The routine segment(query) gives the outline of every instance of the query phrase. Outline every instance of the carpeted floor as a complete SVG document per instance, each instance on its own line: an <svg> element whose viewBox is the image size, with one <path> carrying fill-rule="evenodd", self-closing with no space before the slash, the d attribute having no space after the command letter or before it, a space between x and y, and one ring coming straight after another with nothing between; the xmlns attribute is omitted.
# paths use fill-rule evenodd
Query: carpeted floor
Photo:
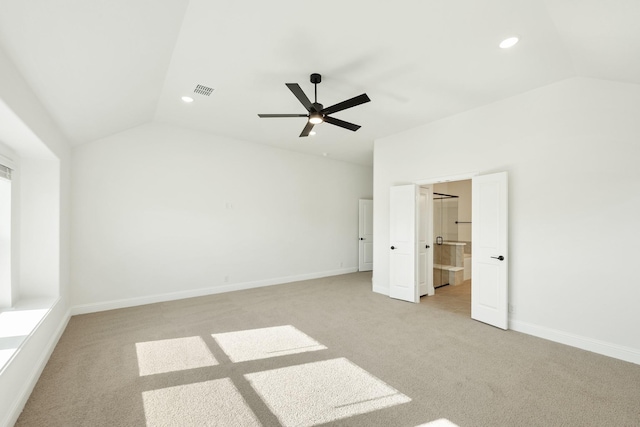
<svg viewBox="0 0 640 427"><path fill-rule="evenodd" d="M146 425L293 426L328 425L367 426L640 426L640 366L510 331L503 331L471 320L463 302L454 298L463 288L445 289L417 304L404 303L371 292L371 273L354 274L72 317L18 422L17 426L142 426Z"/></svg>

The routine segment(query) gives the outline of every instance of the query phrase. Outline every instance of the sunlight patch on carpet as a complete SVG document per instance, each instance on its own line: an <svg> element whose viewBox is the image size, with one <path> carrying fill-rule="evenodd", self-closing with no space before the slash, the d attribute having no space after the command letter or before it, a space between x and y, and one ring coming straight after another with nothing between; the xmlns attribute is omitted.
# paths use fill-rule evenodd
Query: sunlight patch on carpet
<svg viewBox="0 0 640 427"><path fill-rule="evenodd" d="M223 379L215 380L148 391L142 393L143 403L147 426L218 426L222 427L237 426L262 426L230 379Z"/></svg>
<svg viewBox="0 0 640 427"><path fill-rule="evenodd" d="M447 419L443 418L417 426L415 427L460 427Z"/></svg>
<svg viewBox="0 0 640 427"><path fill-rule="evenodd" d="M291 325L282 326L215 334L211 335L233 363L269 358L285 355L328 349Z"/></svg>
<svg viewBox="0 0 640 427"><path fill-rule="evenodd" d="M197 336L172 339L136 343L136 348L139 370L139 375L143 376L218 365L217 361L202 338Z"/></svg>
<svg viewBox="0 0 640 427"><path fill-rule="evenodd" d="M412 400L345 358L334 359L248 374L244 376L284 426L310 426L333 421L409 402Z"/></svg>

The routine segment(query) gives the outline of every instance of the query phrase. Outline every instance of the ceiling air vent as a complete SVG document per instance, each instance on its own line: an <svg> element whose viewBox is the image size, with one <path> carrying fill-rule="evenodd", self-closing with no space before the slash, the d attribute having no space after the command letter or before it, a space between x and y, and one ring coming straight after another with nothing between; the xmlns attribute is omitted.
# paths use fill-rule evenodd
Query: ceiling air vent
<svg viewBox="0 0 640 427"><path fill-rule="evenodd" d="M199 83L194 90L195 93L206 96L210 96L213 90L214 89L203 85L199 85Z"/></svg>

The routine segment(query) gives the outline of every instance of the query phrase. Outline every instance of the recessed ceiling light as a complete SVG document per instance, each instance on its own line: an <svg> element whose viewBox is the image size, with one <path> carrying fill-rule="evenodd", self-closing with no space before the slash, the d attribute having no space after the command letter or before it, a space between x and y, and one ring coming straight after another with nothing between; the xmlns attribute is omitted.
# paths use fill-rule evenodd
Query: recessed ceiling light
<svg viewBox="0 0 640 427"><path fill-rule="evenodd" d="M512 47L516 44L517 44L519 40L518 37L509 37L501 42L499 45L499 47L503 49L507 49Z"/></svg>
<svg viewBox="0 0 640 427"><path fill-rule="evenodd" d="M190 103L194 101L195 100L191 97L187 96L183 96L182 98L181 96L182 101L184 101L186 103Z"/></svg>
<svg viewBox="0 0 640 427"><path fill-rule="evenodd" d="M325 157L327 157L329 154L330 153L324 152L321 154Z"/></svg>

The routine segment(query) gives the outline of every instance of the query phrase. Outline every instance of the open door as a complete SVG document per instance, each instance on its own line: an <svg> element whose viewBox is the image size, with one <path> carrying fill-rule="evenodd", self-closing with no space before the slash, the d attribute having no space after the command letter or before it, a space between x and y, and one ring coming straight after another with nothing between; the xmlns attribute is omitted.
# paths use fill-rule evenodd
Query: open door
<svg viewBox="0 0 640 427"><path fill-rule="evenodd" d="M473 225L472 236L473 246L472 269L472 297L471 318L502 329L508 329L508 242L507 233L508 229L507 206L507 172L473 177L472 182L472 221Z"/></svg>
<svg viewBox="0 0 640 427"><path fill-rule="evenodd" d="M419 187L413 184L390 187L390 282L389 297L416 303L419 302L419 290L417 284L416 234L417 204L419 193Z"/></svg>
<svg viewBox="0 0 640 427"><path fill-rule="evenodd" d="M371 271L373 268L373 200L360 199L359 202L359 271Z"/></svg>
<svg viewBox="0 0 640 427"><path fill-rule="evenodd" d="M434 261L432 244L433 240L433 195L432 186L422 186L419 193L418 216L419 214L418 227L418 277L419 295L422 296L426 295L431 296L435 294L433 277L434 273Z"/></svg>

